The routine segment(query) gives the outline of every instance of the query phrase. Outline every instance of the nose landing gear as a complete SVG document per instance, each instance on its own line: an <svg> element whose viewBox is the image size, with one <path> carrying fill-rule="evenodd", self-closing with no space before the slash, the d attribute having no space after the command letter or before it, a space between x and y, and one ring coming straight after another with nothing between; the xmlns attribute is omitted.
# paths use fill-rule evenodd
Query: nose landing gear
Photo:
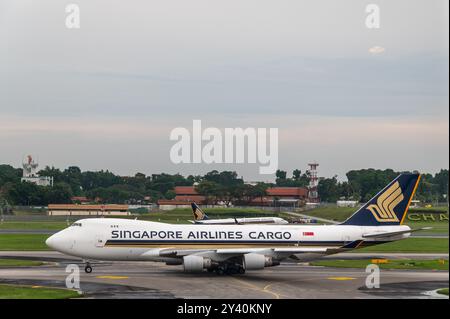
<svg viewBox="0 0 450 319"><path fill-rule="evenodd" d="M84 269L86 273L91 273L93 269L92 268L89 262L87 262L85 267Z"/></svg>

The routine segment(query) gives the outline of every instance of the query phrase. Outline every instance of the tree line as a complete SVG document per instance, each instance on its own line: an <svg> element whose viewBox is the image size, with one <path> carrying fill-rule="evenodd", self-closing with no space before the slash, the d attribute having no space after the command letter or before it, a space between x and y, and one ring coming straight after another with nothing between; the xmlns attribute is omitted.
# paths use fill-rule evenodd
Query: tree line
<svg viewBox="0 0 450 319"><path fill-rule="evenodd" d="M104 203L125 203L132 204L143 203L148 197L152 203L160 199L172 199L176 196L173 190L175 186L190 186L195 185L196 190L206 197L207 204L220 202L246 205L256 199L265 197L267 188L275 186L286 187L307 187L309 180L308 172L303 173L298 169L293 170L292 175L288 176L287 171L277 170L275 183L260 183L247 184L236 172L228 171L221 172L214 170L203 175L190 175L185 177L180 174L168 174L164 173L148 175L138 173L133 176L119 176L107 170L95 171L82 171L78 166L70 166L63 170L48 166L38 172L42 176L51 176L54 180L54 187L45 187L26 182L21 182L22 169L13 167L9 165L0 165L0 200L6 201L12 205L46 206L50 203L70 203L73 196L84 196L93 201ZM361 169L349 171L346 175L348 180L340 183L336 177L320 179L318 189L321 200L327 202L334 202L341 198L367 201L383 187L400 173L390 170ZM445 201L445 195L448 191L448 170L442 170L436 174L423 174L416 198L426 202Z"/></svg>
<svg viewBox="0 0 450 319"><path fill-rule="evenodd" d="M339 182L336 176L329 178L323 178L319 180L318 190L321 200L327 202L334 202L340 199L345 199L354 200L362 202L367 202L378 192L397 176L401 173L390 169L383 170L373 169L362 169L358 170L352 170L346 173L347 181ZM446 202L448 193L448 169L442 169L434 175L428 173L422 174L415 198L423 202L427 203Z"/></svg>

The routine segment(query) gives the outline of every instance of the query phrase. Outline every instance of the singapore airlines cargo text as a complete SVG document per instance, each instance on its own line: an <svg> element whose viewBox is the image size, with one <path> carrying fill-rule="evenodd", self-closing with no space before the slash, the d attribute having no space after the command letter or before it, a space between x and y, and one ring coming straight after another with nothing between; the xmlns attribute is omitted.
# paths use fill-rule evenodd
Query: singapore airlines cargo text
<svg viewBox="0 0 450 319"><path fill-rule="evenodd" d="M187 232L179 231L131 231L123 230L125 231L113 230L111 234L112 239L145 239L143 238L152 239L185 239L183 238L192 239L242 239L244 236L242 231L191 231ZM261 232L252 231L247 234L250 239L290 239L293 235L289 232L284 232L280 231L272 232L267 231Z"/></svg>

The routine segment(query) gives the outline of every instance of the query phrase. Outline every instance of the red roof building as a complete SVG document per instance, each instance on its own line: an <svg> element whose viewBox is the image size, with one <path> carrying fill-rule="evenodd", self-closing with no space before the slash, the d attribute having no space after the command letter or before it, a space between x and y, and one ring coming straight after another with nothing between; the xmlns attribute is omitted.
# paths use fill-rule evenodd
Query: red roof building
<svg viewBox="0 0 450 319"><path fill-rule="evenodd" d="M308 189L303 187L275 187L267 189L267 195L262 197L256 198L252 200L251 205L271 206L272 205L300 205L302 201L305 201L308 195ZM191 202L195 202L198 204L205 204L206 197L200 194L196 191L194 186L178 186L173 189L177 196L172 200L159 200L157 204L165 206L171 205L170 206L182 207L190 205Z"/></svg>
<svg viewBox="0 0 450 319"><path fill-rule="evenodd" d="M308 189L303 187L273 187L266 190L266 196L253 199L251 204L254 205L269 206L274 205L278 206L283 205L290 205L300 206L306 200L308 193Z"/></svg>
<svg viewBox="0 0 450 319"><path fill-rule="evenodd" d="M287 198L304 199L307 197L308 193L308 189L303 187L274 187L272 188L268 188L267 191L267 195L271 197Z"/></svg>
<svg viewBox="0 0 450 319"><path fill-rule="evenodd" d="M205 200L205 196L200 195L197 191L196 191L194 186L176 186L174 189L176 195L174 200L180 202L195 202L202 205Z"/></svg>
<svg viewBox="0 0 450 319"><path fill-rule="evenodd" d="M174 189L175 193L178 195L198 195L198 192L196 191L194 186L176 186Z"/></svg>
<svg viewBox="0 0 450 319"><path fill-rule="evenodd" d="M48 215L53 216L63 215L66 216L85 216L83 215L92 216L117 215L129 215L129 206L127 205L110 204L100 205L93 205L71 204L48 204Z"/></svg>

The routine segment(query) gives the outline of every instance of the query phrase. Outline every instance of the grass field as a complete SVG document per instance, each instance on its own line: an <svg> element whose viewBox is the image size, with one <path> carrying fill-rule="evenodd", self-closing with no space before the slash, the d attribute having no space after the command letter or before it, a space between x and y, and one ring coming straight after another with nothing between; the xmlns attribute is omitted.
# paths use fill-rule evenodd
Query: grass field
<svg viewBox="0 0 450 319"><path fill-rule="evenodd" d="M444 234L448 235L449 233L449 223L447 222L441 221L443 222L437 221L414 221L406 220L405 225L407 225L413 229L416 229L426 227L432 227L432 229L431 229L420 231L413 233L414 235L433 234Z"/></svg>
<svg viewBox="0 0 450 319"><path fill-rule="evenodd" d="M16 250L20 251L25 250L49 250L49 248L45 245L45 241L50 235L32 234L2 234L0 237L0 250L9 250L7 251Z"/></svg>
<svg viewBox="0 0 450 319"><path fill-rule="evenodd" d="M449 288L442 288L444 289L439 289L437 292L440 294L447 295L448 297L449 293Z"/></svg>
<svg viewBox="0 0 450 319"><path fill-rule="evenodd" d="M354 252L402 252L406 253L410 252L425 253L449 253L449 242L447 238L409 238L402 240L398 241L374 246L354 250Z"/></svg>
<svg viewBox="0 0 450 319"><path fill-rule="evenodd" d="M448 260L389 260L388 263L384 263L376 264L382 269L418 269L441 270L449 270ZM322 260L313 262L309 264L316 266L336 267L351 268L366 268L367 265L373 262L370 260Z"/></svg>
<svg viewBox="0 0 450 319"><path fill-rule="evenodd" d="M134 215L130 216L118 216L117 218L135 219L171 223L179 223L186 224L193 219L192 210L189 208L180 208L169 211L166 211ZM210 219L217 218L246 217L275 216L282 216L287 217L287 214L251 208L209 208L204 210ZM0 225L0 229L48 230L59 230L67 227L67 222L59 220L55 221L49 220L47 221L32 221L28 222L8 221L3 221ZM81 215L78 219L83 219Z"/></svg>
<svg viewBox="0 0 450 319"><path fill-rule="evenodd" d="M358 208L347 207L327 206L324 206L303 212L307 215L331 220L338 221L338 222L343 221L353 214Z"/></svg>
<svg viewBox="0 0 450 319"><path fill-rule="evenodd" d="M5 221L0 224L0 229L11 230L60 230L67 227L67 223L59 221L35 221L23 222L9 221Z"/></svg>
<svg viewBox="0 0 450 319"><path fill-rule="evenodd" d="M436 206L438 207L423 208L425 207L411 208L410 207L409 212L412 213L427 213L425 214L432 213L448 213L448 208L444 206Z"/></svg>
<svg viewBox="0 0 450 319"><path fill-rule="evenodd" d="M3 267L18 267L23 266L21 267L38 266L43 265L44 263L40 261L29 260L9 259L0 259L0 268Z"/></svg>
<svg viewBox="0 0 450 319"><path fill-rule="evenodd" d="M40 215L44 215L44 217L47 213L47 210L45 209L25 209L27 210L19 209L14 209L14 215L26 216L31 215L39 216Z"/></svg>
<svg viewBox="0 0 450 319"><path fill-rule="evenodd" d="M349 217L359 209L357 207L351 208L353 207L339 207L333 205L329 206L323 206L310 210L306 211L305 214L324 218L339 221L343 221ZM408 214L424 214L429 215L433 213L437 216L441 213L448 213L446 208L437 207L435 208L423 208L419 209L413 208L409 209Z"/></svg>
<svg viewBox="0 0 450 319"><path fill-rule="evenodd" d="M421 231L416 233L417 235L426 234L449 234L449 230L448 213L442 216L439 214L430 214L435 211L444 212L443 208L423 208L419 210L415 209L411 209L405 219L405 225L407 225L414 229L426 227L432 227L432 229ZM332 206L327 206L325 207L321 207L311 210L305 212L305 214L316 217L328 219L340 222L345 220L355 212L357 208L340 207Z"/></svg>
<svg viewBox="0 0 450 319"><path fill-rule="evenodd" d="M49 288L37 286L26 286L12 285L0 284L0 299L62 299L77 298L81 296L78 292L72 290L57 288Z"/></svg>

